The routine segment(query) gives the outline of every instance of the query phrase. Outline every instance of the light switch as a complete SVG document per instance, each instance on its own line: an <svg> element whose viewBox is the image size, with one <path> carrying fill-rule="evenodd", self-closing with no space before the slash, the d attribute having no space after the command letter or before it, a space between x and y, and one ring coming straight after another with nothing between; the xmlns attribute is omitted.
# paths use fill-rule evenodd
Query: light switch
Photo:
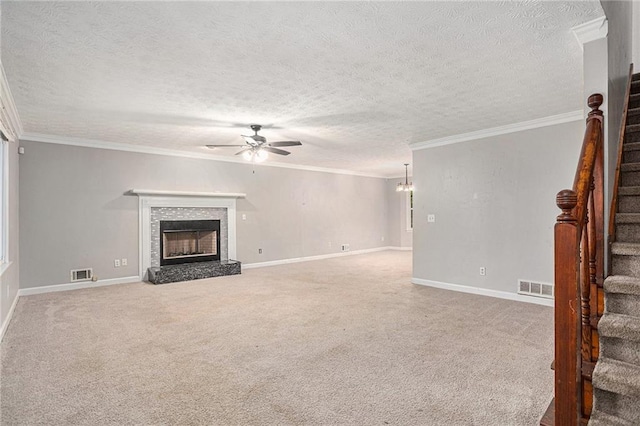
<svg viewBox="0 0 640 426"><path fill-rule="evenodd" d="M246 220L246 214L242 214L242 220Z"/></svg>

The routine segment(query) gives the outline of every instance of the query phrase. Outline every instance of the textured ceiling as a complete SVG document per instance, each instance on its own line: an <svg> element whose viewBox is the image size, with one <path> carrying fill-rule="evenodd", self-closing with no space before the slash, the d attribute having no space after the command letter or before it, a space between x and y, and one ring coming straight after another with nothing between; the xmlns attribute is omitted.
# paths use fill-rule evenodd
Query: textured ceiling
<svg viewBox="0 0 640 426"><path fill-rule="evenodd" d="M166 148L203 153L205 144L242 143L240 135L251 122L267 125L262 134L270 140L299 139L305 146L292 148L293 155L276 161L397 176L404 173L402 163L411 161L409 144L582 109L582 52L570 28L603 15L599 2L280 2L19 2L2 3L2 61L26 132ZM214 155L234 155L234 149L217 149Z"/></svg>

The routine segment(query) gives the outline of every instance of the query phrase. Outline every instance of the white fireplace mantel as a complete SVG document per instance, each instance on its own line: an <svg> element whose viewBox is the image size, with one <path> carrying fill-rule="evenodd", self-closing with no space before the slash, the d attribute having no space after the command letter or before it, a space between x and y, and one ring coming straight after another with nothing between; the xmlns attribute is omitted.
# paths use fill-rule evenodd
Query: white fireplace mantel
<svg viewBox="0 0 640 426"><path fill-rule="evenodd" d="M241 193L199 192L132 189L127 194L139 196L139 275L141 280L145 280L147 270L151 265L151 209L158 207L202 207L223 208L227 209L228 243L228 259L236 259L236 198L244 198L247 194Z"/></svg>
<svg viewBox="0 0 640 426"><path fill-rule="evenodd" d="M189 197L212 198L246 198L246 193L231 193L209 192L178 191L161 190L139 189L131 189L128 193L132 195L145 196L154 196L159 197L163 196L172 197Z"/></svg>

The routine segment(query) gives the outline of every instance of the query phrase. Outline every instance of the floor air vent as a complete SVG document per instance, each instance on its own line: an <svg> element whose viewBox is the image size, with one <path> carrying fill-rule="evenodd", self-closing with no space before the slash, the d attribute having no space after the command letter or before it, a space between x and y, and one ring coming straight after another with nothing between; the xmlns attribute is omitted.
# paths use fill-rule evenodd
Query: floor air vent
<svg viewBox="0 0 640 426"><path fill-rule="evenodd" d="M541 283L532 281L522 280L518 280L518 294L540 297L553 299L553 284Z"/></svg>
<svg viewBox="0 0 640 426"><path fill-rule="evenodd" d="M90 281L93 277L93 272L92 268L87 268L83 269L71 270L71 282L86 281Z"/></svg>

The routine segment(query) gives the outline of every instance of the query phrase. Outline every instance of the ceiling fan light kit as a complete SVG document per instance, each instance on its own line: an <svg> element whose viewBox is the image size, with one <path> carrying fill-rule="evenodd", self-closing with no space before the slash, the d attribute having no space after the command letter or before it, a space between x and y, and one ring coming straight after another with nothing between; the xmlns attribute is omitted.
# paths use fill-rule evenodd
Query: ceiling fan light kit
<svg viewBox="0 0 640 426"><path fill-rule="evenodd" d="M401 182L397 184L396 188L396 192L409 192L413 191L413 184L408 182L408 163L405 163L405 182L403 183Z"/></svg>
<svg viewBox="0 0 640 426"><path fill-rule="evenodd" d="M242 155L245 160L256 162L264 162L268 157L268 153L271 153L281 155L289 155L290 152L274 147L282 147L299 146L303 144L299 141L280 141L268 143L265 137L258 135L258 131L261 129L261 125L254 124L250 126L255 134L250 136L245 135L241 135L244 140L246 145L206 145L208 148L213 149L220 147L243 147L244 149L235 154L238 155Z"/></svg>
<svg viewBox="0 0 640 426"><path fill-rule="evenodd" d="M268 152L267 152L263 149L257 148L259 149L249 149L244 151L242 155L244 159L248 161L252 161L257 163L265 161L268 157Z"/></svg>

